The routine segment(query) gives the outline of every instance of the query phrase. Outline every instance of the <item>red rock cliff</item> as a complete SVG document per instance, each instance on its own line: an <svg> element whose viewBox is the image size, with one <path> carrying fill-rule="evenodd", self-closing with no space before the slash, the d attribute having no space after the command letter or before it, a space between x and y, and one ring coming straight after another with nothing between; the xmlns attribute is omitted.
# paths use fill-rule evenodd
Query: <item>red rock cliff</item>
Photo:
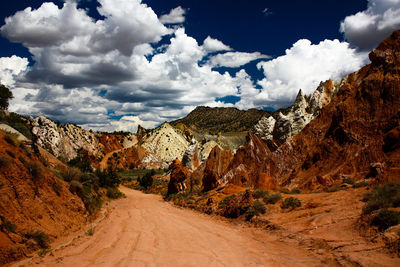
<svg viewBox="0 0 400 267"><path fill-rule="evenodd" d="M331 103L321 110L320 115L309 124L297 135L289 139L274 152L269 152L266 144L250 133L246 143L236 154L229 171L223 178L234 184L255 187L264 187L271 178L279 185L312 189L328 185L339 179L344 175L351 175L356 178L366 178L372 163L381 162L385 167L383 179L400 179L398 167L400 163L399 138L400 106L400 31L396 31L381 44L369 55L371 63L355 73L351 74L344 85L340 88L337 96Z"/></svg>

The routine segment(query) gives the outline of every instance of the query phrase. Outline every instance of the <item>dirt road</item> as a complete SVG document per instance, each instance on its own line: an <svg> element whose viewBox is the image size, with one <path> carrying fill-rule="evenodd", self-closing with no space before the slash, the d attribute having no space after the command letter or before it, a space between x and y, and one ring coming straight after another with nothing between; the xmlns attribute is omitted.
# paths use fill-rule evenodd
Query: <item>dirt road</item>
<svg viewBox="0 0 400 267"><path fill-rule="evenodd" d="M34 264L41 266L192 266L308 266L323 265L315 256L304 249L277 240L265 231L254 229L245 228L185 209L181 209L163 201L160 196L148 195L123 187L122 191L126 194L127 198L111 202L108 215L95 227L93 236L83 234L68 244L56 249L43 258L35 257L20 263L14 266L30 266Z"/></svg>

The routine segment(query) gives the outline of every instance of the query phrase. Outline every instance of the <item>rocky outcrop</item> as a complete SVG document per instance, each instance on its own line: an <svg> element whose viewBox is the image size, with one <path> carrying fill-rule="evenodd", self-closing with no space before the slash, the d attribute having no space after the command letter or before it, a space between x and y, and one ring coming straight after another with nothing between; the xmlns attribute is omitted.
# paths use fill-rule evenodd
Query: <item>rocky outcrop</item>
<svg viewBox="0 0 400 267"><path fill-rule="evenodd" d="M30 123L32 127L32 133L35 137L36 143L50 152L57 157L60 157L68 161L74 159L77 155L78 151L82 149L86 150L91 155L97 158L104 156L103 150L103 146L99 141L94 134L78 126L72 124L58 125L54 122L44 117L41 116L30 120Z"/></svg>
<svg viewBox="0 0 400 267"><path fill-rule="evenodd" d="M153 160L160 161L167 164L171 163L175 159L177 158L181 160L185 152L188 148L189 142L170 125L168 123L164 123L164 124L157 128L150 134L145 139L142 146L153 156Z"/></svg>
<svg viewBox="0 0 400 267"><path fill-rule="evenodd" d="M200 154L201 160L202 162L206 160L208 157L211 151L214 147L219 146L218 143L212 140L208 141L203 142L200 148Z"/></svg>
<svg viewBox="0 0 400 267"><path fill-rule="evenodd" d="M237 185L246 187L271 189L271 183L265 163L266 159L270 157L271 153L266 142L257 136L251 133L249 133L245 144L237 151L233 160L229 167L229 171L226 173L221 181L221 184L231 183Z"/></svg>
<svg viewBox="0 0 400 267"><path fill-rule="evenodd" d="M200 158L198 146L198 141L197 143L196 139L192 138L191 142L189 146L185 152L182 159L182 164L190 170L196 169L199 167L200 163Z"/></svg>
<svg viewBox="0 0 400 267"><path fill-rule="evenodd" d="M225 176L226 181L239 185L246 184L250 186L259 187L263 182L260 178L262 174L273 179L277 185L312 190L328 186L345 176L350 176L358 179L365 178L370 171L371 163L378 163L386 168L379 172L384 174L379 179L400 181L398 167L400 163L400 153L397 130L400 124L400 31L396 31L377 48L370 55L371 64L348 76L332 101L320 110L318 117L313 120L297 135L290 137L274 152L268 152L268 146L259 139L251 135L247 142L236 154L230 170Z"/></svg>
<svg viewBox="0 0 400 267"><path fill-rule="evenodd" d="M202 181L204 190L207 191L217 187L218 186L224 184L224 181L222 181L223 176L227 171L233 159L233 155L231 151L227 150L222 150L219 146L215 146L209 155L208 159L204 162L205 168L203 173L203 177Z"/></svg>
<svg viewBox="0 0 400 267"><path fill-rule="evenodd" d="M168 195L177 193L183 191L187 188L187 186L185 182L189 177L189 172L185 166L183 166L181 162L177 159L175 159L172 164L171 170L170 179L168 186Z"/></svg>
<svg viewBox="0 0 400 267"><path fill-rule="evenodd" d="M48 169L43 164L37 154L29 151L23 147L10 144L4 140L5 133L0 130L0 192L1 196L0 207L0 265L19 259L32 253L40 248L37 242L27 237L26 234L35 231L43 231L52 241L56 238L78 230L85 221L86 209L80 198L69 191L67 183L59 179Z"/></svg>
<svg viewBox="0 0 400 267"><path fill-rule="evenodd" d="M286 139L299 133L308 123L319 115L320 109L329 104L336 94L341 85L345 84L346 78L339 82L335 82L330 80L320 84L316 90L310 95L304 95L301 89L300 90L293 105L283 111L278 111L269 116L265 116L254 126L254 132L259 136L265 140L275 140L279 142L279 144L283 143Z"/></svg>
<svg viewBox="0 0 400 267"><path fill-rule="evenodd" d="M224 217L231 218L237 218L246 213L246 212L253 202L253 198L251 193L249 192L251 191L246 190L245 192L234 197L222 208L221 213Z"/></svg>
<svg viewBox="0 0 400 267"><path fill-rule="evenodd" d="M11 133L16 135L18 140L22 142L27 142L27 143L31 142L30 140L18 131L10 126L6 124L0 124L0 130L2 130L8 133Z"/></svg>

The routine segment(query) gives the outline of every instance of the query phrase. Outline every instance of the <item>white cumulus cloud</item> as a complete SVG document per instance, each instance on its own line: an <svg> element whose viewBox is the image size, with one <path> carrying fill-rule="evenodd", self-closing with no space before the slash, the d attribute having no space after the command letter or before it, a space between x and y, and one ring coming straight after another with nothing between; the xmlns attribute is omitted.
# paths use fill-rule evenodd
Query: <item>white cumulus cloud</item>
<svg viewBox="0 0 400 267"><path fill-rule="evenodd" d="M356 46L363 50L370 50L374 48L389 35L395 30L400 29L400 0L369 0L368 7L367 9L345 18L340 27L340 31L344 33L345 37L351 44Z"/></svg>
<svg viewBox="0 0 400 267"><path fill-rule="evenodd" d="M226 45L224 43L217 39L212 38L209 36L204 40L203 47L207 52L227 51L229 51L233 49Z"/></svg>
<svg viewBox="0 0 400 267"><path fill-rule="evenodd" d="M252 61L259 59L265 59L270 58L270 56L264 55L258 52L251 53L243 52L229 52L221 54L220 54L213 56L209 59L208 64L214 67L230 67L235 68L240 67Z"/></svg>
<svg viewBox="0 0 400 267"><path fill-rule="evenodd" d="M10 57L1 57L0 60L0 83L6 86L13 86L15 82L16 76L17 76L25 71L26 71L28 64L28 59L26 58L22 58L15 55L14 55Z"/></svg>
<svg viewBox="0 0 400 267"><path fill-rule="evenodd" d="M185 17L186 11L180 6L177 7L171 10L169 14L163 15L160 18L160 22L164 24L179 24L184 22L185 21Z"/></svg>
<svg viewBox="0 0 400 267"><path fill-rule="evenodd" d="M350 48L348 43L335 40L327 40L323 41L318 44L312 44L309 40L303 39L296 42L291 48L286 50L286 54L272 60L258 63L258 68L263 70L265 78L257 83L262 87L261 92L254 91L246 96L243 96L238 105L255 107L260 106L267 106L280 107L292 104L300 88L304 92L308 94L314 91L320 82L330 79L338 80L348 74L357 70L367 63L367 53L360 54L354 49Z"/></svg>

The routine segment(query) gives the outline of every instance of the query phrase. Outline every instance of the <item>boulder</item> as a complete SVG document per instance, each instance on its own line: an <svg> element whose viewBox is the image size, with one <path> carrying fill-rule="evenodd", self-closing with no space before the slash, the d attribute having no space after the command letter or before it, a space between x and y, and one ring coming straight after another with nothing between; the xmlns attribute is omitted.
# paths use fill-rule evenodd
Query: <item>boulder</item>
<svg viewBox="0 0 400 267"><path fill-rule="evenodd" d="M227 171L230 164L233 158L232 152L228 150L222 150L219 146L215 146L210 153L208 158L205 163L205 167L203 177L203 185L204 191L208 191L219 186L224 184L223 177Z"/></svg>
<svg viewBox="0 0 400 267"><path fill-rule="evenodd" d="M184 166L182 164L178 159L175 159L172 164L172 170L170 176L170 180L168 186L168 195L173 194L175 194L185 190L187 187L185 183L190 174L187 168Z"/></svg>

